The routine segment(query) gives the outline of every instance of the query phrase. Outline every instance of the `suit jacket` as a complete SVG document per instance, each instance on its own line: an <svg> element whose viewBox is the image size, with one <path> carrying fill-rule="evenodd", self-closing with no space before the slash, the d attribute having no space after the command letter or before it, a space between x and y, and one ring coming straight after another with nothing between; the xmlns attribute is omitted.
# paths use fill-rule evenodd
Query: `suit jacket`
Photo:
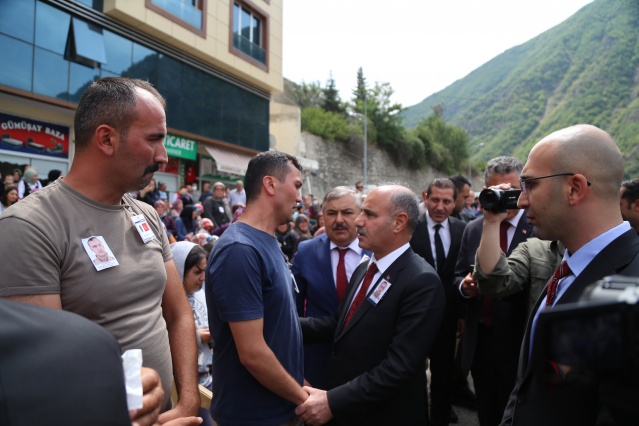
<svg viewBox="0 0 639 426"><path fill-rule="evenodd" d="M425 360L437 334L445 303L445 298L440 280L433 268L409 248L391 265L371 287L371 295L384 277L391 285L376 306L367 298L357 310L348 324L343 328L344 319L367 268L366 262L359 266L351 278L345 299L340 306L336 315L319 318L301 318L304 341L330 338L334 343L326 379L329 405L334 416L332 424L377 425L402 424L425 424L427 418Z"/></svg>
<svg viewBox="0 0 639 426"><path fill-rule="evenodd" d="M295 255L291 269L297 283L299 291L296 296L297 309L299 317L319 317L336 314L339 305L331 260L330 240L325 233L318 237L301 242ZM326 369L331 350L331 342L319 342L310 344L304 345L304 365L305 377L314 387L323 387ZM371 251L363 250L362 255L371 256Z"/></svg>
<svg viewBox="0 0 639 426"><path fill-rule="evenodd" d="M495 341L499 349L498 354L502 359L498 360L499 364L506 363L513 363L513 372L516 365L516 360L527 317L526 315L527 309L526 301L528 296L528 292L523 292L501 299L493 299L493 306L494 324L493 329ZM482 217L467 224L462 238L462 242L455 270L455 287L458 288L463 279L471 270L481 238L484 218ZM478 297L466 300L465 326L461 349L461 360L462 370L468 372L474 358L481 307L482 295ZM520 219L507 252L507 256L522 242L534 235L534 227L523 214Z"/></svg>
<svg viewBox="0 0 639 426"><path fill-rule="evenodd" d="M442 282L449 303L456 303L458 300L458 289L454 286L455 272L455 268L461 245L464 230L467 224L463 221L450 216L448 219L450 231L451 242L448 254L442 270L437 272ZM410 242L411 247L415 252L426 260L431 266L435 267L434 257L432 251L430 237L428 230L428 224L425 218L418 222Z"/></svg>
<svg viewBox="0 0 639 426"><path fill-rule="evenodd" d="M616 390L618 394L606 399L606 392L615 390L595 382L579 385L551 387L544 383L545 371L541 371L537 364L529 363L530 337L533 313L528 323L521 347L517 380L504 414L502 425L543 425L547 426L572 424L581 426L595 424L602 406L602 400L615 400L620 393L627 397L627 392ZM606 276L631 271L634 276L639 269L639 238L632 228L620 236L601 251L572 283L562 296L556 301L556 305L576 302L587 286ZM618 424L636 424L638 419L634 413ZM533 311L534 313L545 299L545 290L539 298ZM535 337L532 358L537 358L536 350L540 345ZM637 407L637 399L623 409ZM637 395L636 382L633 391Z"/></svg>

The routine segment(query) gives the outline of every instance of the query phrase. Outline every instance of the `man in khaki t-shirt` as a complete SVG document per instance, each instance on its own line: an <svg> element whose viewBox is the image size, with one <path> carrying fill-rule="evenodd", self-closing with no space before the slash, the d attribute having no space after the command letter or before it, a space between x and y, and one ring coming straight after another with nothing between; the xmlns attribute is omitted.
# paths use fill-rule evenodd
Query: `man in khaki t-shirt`
<svg viewBox="0 0 639 426"><path fill-rule="evenodd" d="M93 83L81 98L75 117L75 155L69 174L22 201L0 217L0 258L11 261L0 262L0 297L76 313L102 325L116 338L123 351L130 348L142 349L144 366L153 368L160 374L165 395L165 412L171 393L171 382L174 376L179 397L178 405L160 415L159 422L196 415L199 404L197 385L197 354L193 316L179 279L166 236L157 213L152 207L131 198L127 193L146 187L161 164L168 163L167 154L162 142L166 133L165 100L151 85L143 81L123 78L104 78ZM106 261L93 262L96 256L104 258L103 252L107 253Z"/></svg>

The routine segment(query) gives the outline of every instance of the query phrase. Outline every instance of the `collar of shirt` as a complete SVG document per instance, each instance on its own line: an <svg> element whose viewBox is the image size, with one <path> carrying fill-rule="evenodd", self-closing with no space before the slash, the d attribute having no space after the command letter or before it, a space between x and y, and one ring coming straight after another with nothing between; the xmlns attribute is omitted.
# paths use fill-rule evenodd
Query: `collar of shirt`
<svg viewBox="0 0 639 426"><path fill-rule="evenodd" d="M631 228L628 222L622 222L622 223L598 236L587 243L571 255L568 250L565 251L563 260L567 261L572 274L561 281L557 291L557 296L555 300L559 299L576 277L580 275L598 253L606 247L613 241Z"/></svg>
<svg viewBox="0 0 639 426"><path fill-rule="evenodd" d="M359 245L359 241L356 237L347 247L349 249L355 252L359 255L361 256L362 252L361 246L360 248ZM334 242L330 241L330 249L331 251L335 249L336 248L345 248L341 246L337 246Z"/></svg>
<svg viewBox="0 0 639 426"><path fill-rule="evenodd" d="M373 282L374 283L378 280L379 276L383 274L397 259L411 246L410 245L409 242L398 248L382 258L381 260L376 260L374 253L369 263L373 262L377 263L378 271L374 277Z"/></svg>
<svg viewBox="0 0 639 426"><path fill-rule="evenodd" d="M438 224L442 225L442 229L445 229L448 233L449 229L449 222L448 218L442 222L440 223L436 222L432 219L428 213L426 214L427 224L429 229L433 229L433 233L434 231L434 226Z"/></svg>
<svg viewBox="0 0 639 426"><path fill-rule="evenodd" d="M378 271L373 278L372 283L367 292L367 296L375 288L375 284L383 273L385 273L386 269L391 266L394 261L401 256L404 252L409 249L411 244L407 243L402 246L398 248L384 257L379 261L375 258L374 254L367 264L367 269L371 262L377 263ZM359 292L361 285L363 282L363 277L358 286L355 295ZM350 301L349 308L355 298L355 297Z"/></svg>
<svg viewBox="0 0 639 426"><path fill-rule="evenodd" d="M567 262L571 271L570 275L559 281L553 307L562 296L566 292L570 285L583 271L599 252L624 233L631 229L629 222L624 222L605 232L587 243L571 255L566 248L563 260ZM539 315L545 308L545 297L533 318L532 328L530 336L529 357L532 354L533 340Z"/></svg>

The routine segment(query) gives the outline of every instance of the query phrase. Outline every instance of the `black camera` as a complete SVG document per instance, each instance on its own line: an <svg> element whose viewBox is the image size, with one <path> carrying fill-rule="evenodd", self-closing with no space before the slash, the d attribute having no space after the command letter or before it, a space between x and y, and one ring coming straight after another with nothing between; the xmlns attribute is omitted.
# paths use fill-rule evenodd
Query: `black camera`
<svg viewBox="0 0 639 426"><path fill-rule="evenodd" d="M639 379L639 277L615 275L606 277L589 286L582 295L579 302L559 305L540 313L536 327L537 335L534 344L539 346L538 357L533 361L537 367L546 371L546 377L550 385L585 383L605 377L623 380L629 379L634 380Z"/></svg>
<svg viewBox="0 0 639 426"><path fill-rule="evenodd" d="M499 189L485 189L480 192L479 199L480 203L483 209L494 213L501 213L511 209L518 209L517 204L518 199L522 191L518 189L503 190Z"/></svg>

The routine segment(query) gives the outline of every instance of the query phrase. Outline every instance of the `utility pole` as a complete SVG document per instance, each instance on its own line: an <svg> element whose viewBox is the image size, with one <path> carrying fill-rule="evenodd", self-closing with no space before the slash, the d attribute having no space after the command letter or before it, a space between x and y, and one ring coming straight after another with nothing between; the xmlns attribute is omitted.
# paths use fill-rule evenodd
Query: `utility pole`
<svg viewBox="0 0 639 426"><path fill-rule="evenodd" d="M364 142L363 165L363 179L364 189L367 190L367 96L365 90L364 95Z"/></svg>

